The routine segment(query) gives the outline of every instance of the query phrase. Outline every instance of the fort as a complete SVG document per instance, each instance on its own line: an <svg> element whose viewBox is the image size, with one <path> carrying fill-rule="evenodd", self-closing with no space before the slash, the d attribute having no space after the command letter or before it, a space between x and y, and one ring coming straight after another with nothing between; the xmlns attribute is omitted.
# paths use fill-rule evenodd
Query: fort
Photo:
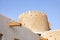
<svg viewBox="0 0 60 40"><path fill-rule="evenodd" d="M19 15L18 20L19 18L18 22L16 22L13 20L1 14L0 15L0 40L60 40L60 30L52 30L49 22L46 14L42 12L36 11L27 11L29 12L25 12Z"/></svg>

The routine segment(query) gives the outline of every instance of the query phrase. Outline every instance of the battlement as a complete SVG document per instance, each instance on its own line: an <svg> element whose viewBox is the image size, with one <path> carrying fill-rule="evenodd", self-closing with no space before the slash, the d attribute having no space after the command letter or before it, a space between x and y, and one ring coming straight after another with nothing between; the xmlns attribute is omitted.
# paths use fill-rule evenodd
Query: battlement
<svg viewBox="0 0 60 40"><path fill-rule="evenodd" d="M18 22L23 23L21 24L28 28L32 30L33 32L37 32L48 31L50 29L48 19L46 14L38 11L31 11L27 12L20 14L19 19L20 20Z"/></svg>

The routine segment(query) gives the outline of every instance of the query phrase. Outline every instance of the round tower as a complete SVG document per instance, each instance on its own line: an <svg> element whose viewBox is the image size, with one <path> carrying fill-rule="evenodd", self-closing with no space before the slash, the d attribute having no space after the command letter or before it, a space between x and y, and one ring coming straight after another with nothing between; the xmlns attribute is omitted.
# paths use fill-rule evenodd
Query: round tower
<svg viewBox="0 0 60 40"><path fill-rule="evenodd" d="M19 18L19 22L23 24L22 25L28 28L34 32L39 32L48 31L50 29L49 26L48 20L46 14L42 13L38 11L28 11L30 12L26 12L20 15Z"/></svg>

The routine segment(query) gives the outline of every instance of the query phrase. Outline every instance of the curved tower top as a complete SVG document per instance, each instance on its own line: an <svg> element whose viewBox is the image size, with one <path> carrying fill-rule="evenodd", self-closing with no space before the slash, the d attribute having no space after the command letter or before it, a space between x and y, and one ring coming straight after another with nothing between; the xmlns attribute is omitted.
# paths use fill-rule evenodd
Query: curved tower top
<svg viewBox="0 0 60 40"><path fill-rule="evenodd" d="M19 18L19 22L23 24L22 25L30 29L34 32L39 32L48 31L50 29L49 26L48 20L46 14L38 11L28 11L30 12L26 12L20 15Z"/></svg>

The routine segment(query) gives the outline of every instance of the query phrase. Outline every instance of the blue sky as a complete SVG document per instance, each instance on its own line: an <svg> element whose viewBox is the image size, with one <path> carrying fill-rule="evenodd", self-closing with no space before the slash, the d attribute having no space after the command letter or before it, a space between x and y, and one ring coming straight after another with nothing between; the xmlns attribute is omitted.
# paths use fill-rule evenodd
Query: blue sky
<svg viewBox="0 0 60 40"><path fill-rule="evenodd" d="M16 21L18 21L18 18L19 14L20 14L27 11L32 10L37 10L43 12L45 12L47 14L49 22L51 23L51 27L53 29L51 30L60 29L60 0L0 0L0 13Z"/></svg>

